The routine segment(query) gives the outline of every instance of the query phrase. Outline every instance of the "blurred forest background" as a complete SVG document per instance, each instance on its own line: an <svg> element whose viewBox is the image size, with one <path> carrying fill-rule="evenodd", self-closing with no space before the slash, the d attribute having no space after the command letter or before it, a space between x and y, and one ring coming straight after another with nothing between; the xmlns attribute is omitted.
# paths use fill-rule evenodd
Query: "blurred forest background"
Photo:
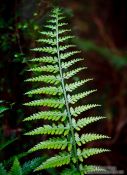
<svg viewBox="0 0 127 175"><path fill-rule="evenodd" d="M87 100L102 104L101 113L105 115L107 119L97 125L92 126L89 130L94 130L98 132L106 134L112 137L111 140L91 144L98 145L102 145L111 149L111 153L95 156L93 161L99 164L111 166L116 166L117 169L122 170L127 174L127 49L127 0L77 0L59 0L59 6L63 8L73 32L76 37L73 41L82 51L82 55L85 59L82 64L87 65L89 69L83 73L79 74L80 78L89 77L95 79L88 87L97 88L98 90L96 94L91 97L87 98ZM28 69L29 64L27 60L30 54L29 49L34 47L36 44L35 40L39 38L39 33L46 19L48 14L56 2L51 0L0 0L0 80L0 160L6 166L12 161L14 155L18 155L19 161L21 158L21 164L28 159L25 158L26 152L33 143L34 143L35 139L27 138L23 135L24 131L31 127L27 124L22 122L23 118L29 114L29 110L23 107L22 104L27 100L24 94L28 88L26 83L23 83L27 76L26 69ZM55 175L58 172L54 172Z"/></svg>

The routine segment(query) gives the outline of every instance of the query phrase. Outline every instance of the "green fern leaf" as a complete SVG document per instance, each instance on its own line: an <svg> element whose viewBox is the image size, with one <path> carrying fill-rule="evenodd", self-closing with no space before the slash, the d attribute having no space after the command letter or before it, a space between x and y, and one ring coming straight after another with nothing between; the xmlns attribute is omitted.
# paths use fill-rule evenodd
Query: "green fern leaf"
<svg viewBox="0 0 127 175"><path fill-rule="evenodd" d="M55 66L49 65L47 66L37 67L29 69L28 71L41 72L43 71L48 72L57 73L59 70L58 66Z"/></svg>
<svg viewBox="0 0 127 175"><path fill-rule="evenodd" d="M48 20L47 22L50 23L56 23L57 22L56 18L54 17L56 16L52 16L50 16L55 18L55 19ZM59 16L58 21L60 21L63 19L65 19L65 17L63 16Z"/></svg>
<svg viewBox="0 0 127 175"><path fill-rule="evenodd" d="M58 21L64 19L66 17L64 16L63 15L60 10L56 12L53 11L50 15L49 13L49 16L56 19L56 15L58 15L59 16Z"/></svg>
<svg viewBox="0 0 127 175"><path fill-rule="evenodd" d="M37 42L41 43L42 42L50 45L54 45L52 46L56 45L56 40L54 39L38 39Z"/></svg>
<svg viewBox="0 0 127 175"><path fill-rule="evenodd" d="M63 60L68 58L76 54L80 53L80 51L71 51L73 52L62 53L60 54L60 58Z"/></svg>
<svg viewBox="0 0 127 175"><path fill-rule="evenodd" d="M66 84L66 91L71 92L77 89L77 88L90 81L94 79L86 79L84 80L78 81L70 84Z"/></svg>
<svg viewBox="0 0 127 175"><path fill-rule="evenodd" d="M90 142L96 140L104 139L111 138L105 135L100 134L96 134L88 133L89 134L85 134L81 135L81 142L84 144L88 142Z"/></svg>
<svg viewBox="0 0 127 175"><path fill-rule="evenodd" d="M101 154L99 153L109 152L110 150L109 149L97 148L86 148L82 150L78 149L77 151L79 160L82 162L84 157L86 159L94 155Z"/></svg>
<svg viewBox="0 0 127 175"><path fill-rule="evenodd" d="M56 29L56 26L52 25L45 25L44 27L49 29L53 31L57 30ZM59 22L58 27L62 27L67 25L67 23L60 23Z"/></svg>
<svg viewBox="0 0 127 175"><path fill-rule="evenodd" d="M66 18L65 16L59 16L58 21L60 21Z"/></svg>
<svg viewBox="0 0 127 175"><path fill-rule="evenodd" d="M52 25L45 25L44 27L50 30L55 31L56 30L56 26ZM55 35L56 35L56 34L55 33Z"/></svg>
<svg viewBox="0 0 127 175"><path fill-rule="evenodd" d="M25 93L25 95L29 95L38 94L44 94L57 95L55 94L61 95L63 92L61 87L58 87L58 88L50 86L51 87L45 87L32 90Z"/></svg>
<svg viewBox="0 0 127 175"><path fill-rule="evenodd" d="M57 58L55 57L50 57L52 56L49 57L48 56L44 57L34 58L28 61L35 62L48 63L53 64L57 63Z"/></svg>
<svg viewBox="0 0 127 175"><path fill-rule="evenodd" d="M64 34L64 33L72 31L69 29L59 29L58 33L60 34Z"/></svg>
<svg viewBox="0 0 127 175"><path fill-rule="evenodd" d="M55 32L47 31L49 32L45 31L41 31L43 32L40 32L40 34L45 35L49 37L50 37L54 38L56 35L56 33Z"/></svg>
<svg viewBox="0 0 127 175"><path fill-rule="evenodd" d="M33 147L34 148L32 148L28 151L31 152L37 151L43 149L61 149L62 150L66 148L67 146L67 139L63 138L51 138L51 139L41 142Z"/></svg>
<svg viewBox="0 0 127 175"><path fill-rule="evenodd" d="M58 27L62 27L68 25L68 23L60 23L59 22Z"/></svg>
<svg viewBox="0 0 127 175"><path fill-rule="evenodd" d="M64 79L69 79L70 78L82 70L86 69L86 67L81 67L83 68L78 68L66 73L64 73Z"/></svg>
<svg viewBox="0 0 127 175"><path fill-rule="evenodd" d="M59 167L63 165L66 165L70 163L70 154L66 153L64 153L60 155L57 155L48 159L41 165L36 169L34 170L36 171L44 169L47 169L53 167Z"/></svg>
<svg viewBox="0 0 127 175"><path fill-rule="evenodd" d="M74 110L71 106L70 110L72 115L76 117L77 116L81 113L96 107L102 106L98 104L89 104L87 105L83 105L78 107L77 106Z"/></svg>
<svg viewBox="0 0 127 175"><path fill-rule="evenodd" d="M56 7L58 8L55 8L53 9L51 15L50 13L51 16L56 18L56 16L57 14L60 18L60 15L63 15L63 13L62 13L60 8Z"/></svg>
<svg viewBox="0 0 127 175"><path fill-rule="evenodd" d="M42 111L37 113L36 113L32 115L31 116L24 119L24 121L28 121L41 119L45 119L55 121L57 121L61 119L61 121L65 121L65 120L67 117L67 113L65 112L61 113L63 112L57 111Z"/></svg>
<svg viewBox="0 0 127 175"><path fill-rule="evenodd" d="M54 19L49 20L46 22L51 23L56 23L57 22L56 18Z"/></svg>
<svg viewBox="0 0 127 175"><path fill-rule="evenodd" d="M64 51L69 48L75 47L75 45L63 45L65 46L60 46L59 49L60 51Z"/></svg>
<svg viewBox="0 0 127 175"><path fill-rule="evenodd" d="M25 135L34 135L47 134L56 135L54 134L58 135L62 135L61 134L67 135L69 132L69 126L66 126L66 127L62 124L58 124L60 125L55 126L57 125L49 126L51 125L44 125L43 127L39 127L33 130L26 133Z"/></svg>
<svg viewBox="0 0 127 175"><path fill-rule="evenodd" d="M74 38L74 36L67 36L63 37L59 37L59 42L62 42L67 40L70 39Z"/></svg>
<svg viewBox="0 0 127 175"><path fill-rule="evenodd" d="M59 84L60 82L60 77L52 75L46 75L42 76L43 75L36 77L27 79L27 80L24 81L29 82L43 82L53 84Z"/></svg>
<svg viewBox="0 0 127 175"><path fill-rule="evenodd" d="M63 98L62 100L54 99L43 99L41 100L35 100L24 104L24 105L31 106L45 106L57 108L62 108L64 105L65 104Z"/></svg>
<svg viewBox="0 0 127 175"><path fill-rule="evenodd" d="M85 144L92 141L103 139L105 139L110 138L108 136L100 134L89 133L87 134L82 134L80 137L79 134L75 133L75 137L76 143L80 146L83 144Z"/></svg>
<svg viewBox="0 0 127 175"><path fill-rule="evenodd" d="M90 90L85 92L84 92L74 95L70 96L69 102L73 104L74 104L79 100L87 96L96 91L98 90Z"/></svg>
<svg viewBox="0 0 127 175"><path fill-rule="evenodd" d="M62 64L62 68L66 69L78 62L84 59L78 58L77 59L73 59L73 60L67 62L63 62Z"/></svg>
<svg viewBox="0 0 127 175"><path fill-rule="evenodd" d="M57 52L57 51L56 47L41 47L39 48L35 48L31 49L31 51L38 52L45 52L51 54L56 54Z"/></svg>
<svg viewBox="0 0 127 175"><path fill-rule="evenodd" d="M75 125L75 127L77 130L81 130L79 129L82 128L92 123L96 122L105 118L107 117L98 116L94 116L96 117L90 117L79 119L77 121ZM74 120L74 119L73 118L73 120Z"/></svg>

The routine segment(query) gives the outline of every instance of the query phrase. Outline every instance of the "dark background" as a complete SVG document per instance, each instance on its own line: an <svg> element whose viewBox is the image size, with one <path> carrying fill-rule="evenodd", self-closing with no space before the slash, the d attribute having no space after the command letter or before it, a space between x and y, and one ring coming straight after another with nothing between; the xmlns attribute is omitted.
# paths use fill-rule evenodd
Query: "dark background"
<svg viewBox="0 0 127 175"><path fill-rule="evenodd" d="M105 115L107 119L91 127L90 130L94 130L111 136L111 140L97 143L111 149L112 151L103 155L94 157L94 162L104 165L114 166L118 169L124 171L125 175L127 171L127 49L127 0L67 0L58 2L59 6L63 8L73 32L76 37L73 42L77 44L78 48L82 50L82 55L85 59L82 64L89 66L89 70L78 75L82 78L89 77L93 77L94 81L91 83L90 87L98 89L97 93L88 99L88 101L99 102L102 104L101 113ZM9 140L13 140L11 144L4 148L1 152L0 160L3 161L8 159L14 155L22 152L22 150L26 151L29 147L29 141L32 145L32 140L28 141L26 137L22 136L23 132L30 127L26 124L22 123L22 119L29 113L29 109L25 109L22 104L27 98L23 95L28 88L24 81L27 75L26 70L29 65L27 58L29 55L29 49L35 46L35 41L39 36L38 32L42 27L48 13L56 2L49 0L1 0L0 3L0 78L0 100L4 100L1 105L7 108L1 118L1 127L0 131L1 145L5 143Z"/></svg>

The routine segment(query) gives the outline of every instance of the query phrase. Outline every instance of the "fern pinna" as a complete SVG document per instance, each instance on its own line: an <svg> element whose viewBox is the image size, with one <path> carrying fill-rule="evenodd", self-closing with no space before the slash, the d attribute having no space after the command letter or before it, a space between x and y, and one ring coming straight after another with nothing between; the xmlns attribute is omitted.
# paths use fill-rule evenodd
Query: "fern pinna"
<svg viewBox="0 0 127 175"><path fill-rule="evenodd" d="M28 79L25 81L34 83L39 82L43 82L46 86L41 87L31 90L26 93L28 95L40 95L44 94L48 95L47 98L42 98L38 100L34 100L24 104L31 107L40 106L45 106L50 109L45 111L40 111L24 119L24 121L41 120L45 120L49 121L49 124L45 124L25 134L28 135L43 135L45 134L52 135L49 139L42 141L29 150L29 152L32 152L44 149L57 149L61 151L52 157L48 159L39 166L35 171L40 170L57 167L64 165L69 166L61 173L64 175L79 174L83 175L95 171L99 171L103 169L99 166L91 165L84 165L83 161L89 157L94 155L108 151L108 149L100 148L89 148L81 149L82 145L95 140L101 139L108 138L107 136L99 134L91 133L86 133L81 135L78 133L81 129L90 124L98 121L104 118L103 116L91 116L79 119L78 120L78 116L82 113L96 107L101 106L98 104L89 104L78 106L75 105L77 101L91 94L97 90L91 90L80 93L75 94L75 90L93 79L86 79L75 82L69 83L67 81L80 71L86 69L86 67L79 67L75 69L72 69L74 64L82 60L82 58L77 58L69 60L73 56L78 55L79 51L75 50L70 51L71 48L76 47L67 43L72 36L68 34L70 31L69 29L65 29L67 24L63 22L64 16L59 8L55 8L52 12L50 16L51 19L48 21L44 31L40 32L43 37L37 41L46 45L43 47L38 47L31 50L44 55L41 57L32 58L30 61L34 62L37 66L28 70L35 73L39 73L39 75Z"/></svg>

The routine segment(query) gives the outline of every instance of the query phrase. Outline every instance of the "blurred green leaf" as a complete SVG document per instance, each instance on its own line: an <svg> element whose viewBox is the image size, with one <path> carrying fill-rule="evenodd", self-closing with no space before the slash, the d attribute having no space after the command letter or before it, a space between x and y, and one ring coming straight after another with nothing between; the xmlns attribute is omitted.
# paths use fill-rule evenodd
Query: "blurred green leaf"
<svg viewBox="0 0 127 175"><path fill-rule="evenodd" d="M7 110L8 110L8 108L3 106L0 106L0 114Z"/></svg>
<svg viewBox="0 0 127 175"><path fill-rule="evenodd" d="M90 40L85 40L79 39L75 38L77 39L73 39L73 42L77 44L78 45L80 49L87 51L92 51L96 52L102 56L104 57L102 58L104 58L112 63L115 67L119 69L125 66L127 66L127 56L121 56L117 55L111 51L110 50L110 49L104 47L98 46L94 42Z"/></svg>

